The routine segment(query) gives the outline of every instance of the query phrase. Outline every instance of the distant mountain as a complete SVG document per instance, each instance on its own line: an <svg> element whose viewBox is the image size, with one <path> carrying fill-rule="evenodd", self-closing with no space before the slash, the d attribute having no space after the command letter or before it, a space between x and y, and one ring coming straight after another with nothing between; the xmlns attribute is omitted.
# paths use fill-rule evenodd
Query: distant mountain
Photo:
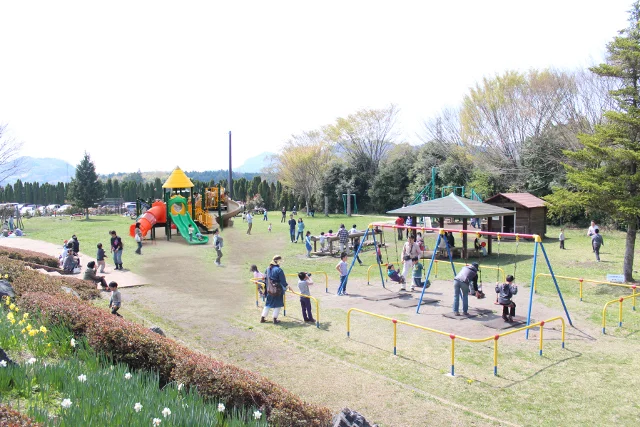
<svg viewBox="0 0 640 427"><path fill-rule="evenodd" d="M24 156L23 158L23 166L21 172L6 179L2 184L13 184L19 179L23 182L56 183L61 182L69 182L75 175L75 166L63 160L54 158L37 158Z"/></svg>
<svg viewBox="0 0 640 427"><path fill-rule="evenodd" d="M269 165L269 157L275 154L274 153L268 152L264 152L256 156L250 158L245 161L241 166L234 168L234 171L248 173L257 173L261 172L263 168Z"/></svg>

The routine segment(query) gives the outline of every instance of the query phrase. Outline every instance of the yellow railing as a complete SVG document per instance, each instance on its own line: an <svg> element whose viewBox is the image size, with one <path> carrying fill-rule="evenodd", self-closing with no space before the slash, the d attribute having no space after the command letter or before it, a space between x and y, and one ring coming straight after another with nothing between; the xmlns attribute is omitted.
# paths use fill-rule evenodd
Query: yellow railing
<svg viewBox="0 0 640 427"><path fill-rule="evenodd" d="M316 324L317 328L319 328L320 322L320 310L319 301L315 298L312 296L308 295L304 295L300 293L296 292L289 288L288 287L288 291L293 294L302 297L310 299L314 301L316 306L316 315L315 313L316 319ZM287 305L286 300L286 292L283 296L284 303L283 314L285 317L286 315L286 309Z"/></svg>
<svg viewBox="0 0 640 427"><path fill-rule="evenodd" d="M292 293L299 296L310 299L314 301L316 306L316 325L319 329L320 321L320 308L319 301L315 298L311 296L303 295L288 288L287 290ZM286 297L286 292L283 296L284 305L283 310L283 315L286 316L286 304L287 306ZM257 285L255 292L256 296L256 306L259 307L259 293ZM253 278L249 281L255 284L260 283L265 284L257 279ZM266 293L266 288L265 291Z"/></svg>
<svg viewBox="0 0 640 427"><path fill-rule="evenodd" d="M493 354L494 360L494 375L497 375L498 363L498 338L536 327L540 327L539 354L542 355L543 349L543 330L546 323L559 320L561 322L562 348L565 348L565 321L561 316L555 317L526 326L484 338L478 339L473 339L455 335L434 329L402 321L374 313L355 308L350 308L347 313L347 337L350 337L350 313L354 311L393 322L393 354L397 355L397 325L401 324L444 336L448 336L451 340L451 375L455 376L455 340L457 339L468 342L475 343L481 343L494 340L494 350Z"/></svg>
<svg viewBox="0 0 640 427"><path fill-rule="evenodd" d="M370 282L370 272L373 267L378 267L378 264L373 264L369 266L367 270L367 283L369 286ZM397 263L381 263L380 266L382 267L386 267L390 264L398 265L402 265L399 262Z"/></svg>
<svg viewBox="0 0 640 427"><path fill-rule="evenodd" d="M611 282L588 279L572 277L556 275L555 276L556 279L561 279L577 281L579 282L579 287L580 301L584 300L583 299L583 283L593 283L599 285L607 285L632 289L632 293L631 297L634 297L633 306L633 310L635 310L635 301L635 297L640 295L636 295L636 285L631 285L620 283ZM540 273L535 276L534 283L534 291L536 291L538 279L538 277L542 276L547 277L552 277L551 274L545 273Z"/></svg>
<svg viewBox="0 0 640 427"><path fill-rule="evenodd" d="M258 279L253 278L249 280L256 285L255 288L256 305L258 308L259 304L259 298L260 298L259 294L259 290L257 285L260 284L266 288L265 282L264 284L264 282ZM266 289L265 288L265 293L266 291Z"/></svg>
<svg viewBox="0 0 640 427"><path fill-rule="evenodd" d="M328 275L326 272L322 271L313 271L307 273L316 274L320 274L324 275L325 281L325 292L328 293ZM289 277L293 277L297 278L298 276L298 274L286 274L285 276Z"/></svg>
<svg viewBox="0 0 640 427"><path fill-rule="evenodd" d="M605 334L606 332L606 315L607 309L609 305L618 302L619 304L619 321L618 326L622 327L623 308L623 304L624 300L632 298L633 300L633 310L635 310L636 298L638 296L635 292L635 287L633 288L633 294L610 301L606 303L603 308L602 317L602 333Z"/></svg>

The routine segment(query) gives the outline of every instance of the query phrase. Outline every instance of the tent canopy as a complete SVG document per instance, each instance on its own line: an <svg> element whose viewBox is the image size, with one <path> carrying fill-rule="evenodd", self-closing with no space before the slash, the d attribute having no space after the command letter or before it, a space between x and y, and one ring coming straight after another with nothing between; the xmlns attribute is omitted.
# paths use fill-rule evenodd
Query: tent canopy
<svg viewBox="0 0 640 427"><path fill-rule="evenodd" d="M446 197L435 199L389 211L386 213L401 216L414 216L472 218L483 218L497 216L513 215L515 211L460 197L452 193Z"/></svg>

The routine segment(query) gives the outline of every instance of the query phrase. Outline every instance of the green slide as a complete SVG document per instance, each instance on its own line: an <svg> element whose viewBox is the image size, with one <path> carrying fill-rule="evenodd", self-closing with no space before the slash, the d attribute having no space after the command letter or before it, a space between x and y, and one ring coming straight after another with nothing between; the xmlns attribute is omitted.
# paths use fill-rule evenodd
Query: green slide
<svg viewBox="0 0 640 427"><path fill-rule="evenodd" d="M185 198L180 196L175 196L170 199L168 208L171 219L181 234L189 244L206 244L209 240L208 236L202 236L201 239L197 239L195 234L199 232L199 229L191 217L188 212ZM188 229L190 224L193 228L193 240L189 240L189 233Z"/></svg>

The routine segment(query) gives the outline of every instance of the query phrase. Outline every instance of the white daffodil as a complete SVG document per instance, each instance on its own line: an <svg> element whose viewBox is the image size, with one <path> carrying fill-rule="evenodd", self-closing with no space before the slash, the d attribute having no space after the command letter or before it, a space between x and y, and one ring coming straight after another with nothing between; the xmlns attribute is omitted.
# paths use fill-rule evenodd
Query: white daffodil
<svg viewBox="0 0 640 427"><path fill-rule="evenodd" d="M125 373L124 377L127 381L128 380L132 378L132 374L127 372L128 373Z"/></svg>
<svg viewBox="0 0 640 427"><path fill-rule="evenodd" d="M29 365L30 365L34 364L36 362L36 358L33 358L33 357L29 359L25 362Z"/></svg>
<svg viewBox="0 0 640 427"><path fill-rule="evenodd" d="M68 409L72 404L71 400L68 398L62 400L61 405L63 408Z"/></svg>
<svg viewBox="0 0 640 427"><path fill-rule="evenodd" d="M162 414L165 418L169 416L170 414L171 416L171 410L169 408L165 407L162 412Z"/></svg>
<svg viewBox="0 0 640 427"><path fill-rule="evenodd" d="M0 363L0 367L4 368L5 367L7 366L7 361L5 360L1 360Z"/></svg>
<svg viewBox="0 0 640 427"><path fill-rule="evenodd" d="M254 411L253 415L255 420L259 420L261 418L262 414L259 410L255 410L257 411Z"/></svg>
<svg viewBox="0 0 640 427"><path fill-rule="evenodd" d="M224 412L225 410L225 405L223 403L219 403L217 407L218 411L220 412Z"/></svg>
<svg viewBox="0 0 640 427"><path fill-rule="evenodd" d="M152 422L153 426L158 426L160 425L162 420L158 418L154 418Z"/></svg>
<svg viewBox="0 0 640 427"><path fill-rule="evenodd" d="M143 406L141 403L137 402L136 404L135 402L134 409L136 412L140 412L142 410Z"/></svg>
<svg viewBox="0 0 640 427"><path fill-rule="evenodd" d="M86 382L87 378L88 377L84 374L82 374L77 377L78 381L80 381L82 383Z"/></svg>
<svg viewBox="0 0 640 427"><path fill-rule="evenodd" d="M181 391L183 389L184 385L183 383L179 383L177 389L178 387L178 391Z"/></svg>
<svg viewBox="0 0 640 427"><path fill-rule="evenodd" d="M70 344L72 347L76 347L76 341L73 337L70 342Z"/></svg>

